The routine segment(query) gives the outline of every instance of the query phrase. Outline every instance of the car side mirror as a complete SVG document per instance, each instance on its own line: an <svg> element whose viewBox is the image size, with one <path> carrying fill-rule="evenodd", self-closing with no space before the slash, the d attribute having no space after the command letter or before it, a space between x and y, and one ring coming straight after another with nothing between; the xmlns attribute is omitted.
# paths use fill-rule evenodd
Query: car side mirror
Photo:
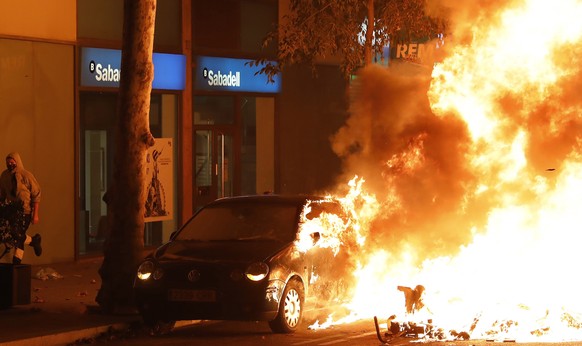
<svg viewBox="0 0 582 346"><path fill-rule="evenodd" d="M311 234L312 241L314 245L320 240L321 236L321 234L319 232L315 232Z"/></svg>

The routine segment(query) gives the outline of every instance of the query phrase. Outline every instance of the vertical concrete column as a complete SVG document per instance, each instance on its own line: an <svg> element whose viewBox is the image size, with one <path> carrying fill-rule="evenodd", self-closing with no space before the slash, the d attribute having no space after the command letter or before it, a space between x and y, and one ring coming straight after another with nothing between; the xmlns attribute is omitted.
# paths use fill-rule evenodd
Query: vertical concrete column
<svg viewBox="0 0 582 346"><path fill-rule="evenodd" d="M185 87L182 93L180 129L179 138L180 142L181 164L181 192L179 199L181 210L181 219L178 226L182 225L193 213L193 144L192 121L192 86L193 82L192 63L192 0L182 0L182 54L186 55Z"/></svg>

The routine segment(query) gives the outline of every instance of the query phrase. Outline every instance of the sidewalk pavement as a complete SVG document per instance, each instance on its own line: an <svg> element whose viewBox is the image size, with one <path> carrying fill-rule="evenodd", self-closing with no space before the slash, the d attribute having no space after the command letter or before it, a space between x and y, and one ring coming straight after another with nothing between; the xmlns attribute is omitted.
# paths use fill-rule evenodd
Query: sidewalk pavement
<svg viewBox="0 0 582 346"><path fill-rule="evenodd" d="M0 308L0 346L33 346L78 345L93 343L97 340L108 340L108 338L122 338L135 332L143 332L141 317L137 314L119 315L108 315L101 313L95 299L101 286L101 279L98 272L103 260L102 256L64 263L31 266L31 295L30 304L13 306L5 309ZM193 320L191 321L180 321L176 322L176 329L201 322Z"/></svg>
<svg viewBox="0 0 582 346"><path fill-rule="evenodd" d="M101 286L101 279L98 271L104 258L83 259L75 262L44 265L31 265L31 299L30 304L13 306L5 309L0 309L0 346L70 345L85 339L90 339L113 330L125 330L142 321L138 314L124 315L105 315L101 313L95 300L97 293Z"/></svg>

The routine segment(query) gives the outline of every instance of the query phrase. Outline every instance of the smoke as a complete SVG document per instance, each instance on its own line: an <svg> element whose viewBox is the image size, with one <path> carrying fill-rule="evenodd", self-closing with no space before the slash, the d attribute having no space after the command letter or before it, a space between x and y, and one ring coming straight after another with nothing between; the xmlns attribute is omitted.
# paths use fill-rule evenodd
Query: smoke
<svg viewBox="0 0 582 346"><path fill-rule="evenodd" d="M582 87L582 45L568 45L560 48L560 56L554 59L557 63L557 69L568 70L567 75L545 91L544 100L530 108L522 107L514 112L508 107L508 114L523 114L525 109L526 115L514 120L520 125L528 129L529 133L529 144L527 153L532 168L536 171L541 171L549 169L559 169L569 156L579 154L581 150L579 140L582 133L582 99L579 94ZM520 104L514 100L512 104Z"/></svg>
<svg viewBox="0 0 582 346"><path fill-rule="evenodd" d="M443 18L447 20L449 32L445 33L448 38L452 38L460 44L469 44L473 41L474 28L482 25L488 26L499 20L498 14L500 13L497 9L510 6L516 3L522 3L524 0L476 0L468 1L446 0L427 0L425 10L428 15L438 18Z"/></svg>
<svg viewBox="0 0 582 346"><path fill-rule="evenodd" d="M468 212L464 206L467 190L476 181L463 160L468 150L469 138L465 125L456 117L436 117L431 111L427 96L430 76L426 67L403 63L388 68L372 65L361 70L351 90L351 114L345 125L332 137L332 147L335 153L342 158L344 174L339 180L344 182L356 175L364 178L366 189L373 192L381 205L380 215L373 223L368 236L368 243L372 246L400 249L405 245L411 246L424 255L449 253L470 238L465 231L471 228L467 221Z"/></svg>
<svg viewBox="0 0 582 346"><path fill-rule="evenodd" d="M471 136L466 119L455 110L447 110L435 115L429 101L432 68L410 63L392 63L389 68L373 65L361 69L350 90L350 115L346 123L331 139L332 149L343 161L343 174L336 184L340 186L356 175L364 178L366 189L376 195L382 210L369 229L368 242L370 246L393 250L414 249L418 261L435 256L455 254L461 246L472 240L475 232L484 226L491 210L500 205L508 192L514 193L516 203L528 203L536 194L522 181L496 182L512 163L502 161L477 165L469 159L480 156L486 161L494 151L510 148L520 132L525 133L525 160L532 184L540 175L551 184L555 182L551 172L560 168L567 158L579 154L580 144L582 98L578 97L582 81L580 72L582 49L578 43L564 43L553 57L556 71L562 71L562 77L552 85L542 87L534 81L529 82L519 75L520 62L506 71L507 80L496 80L488 76L488 71L483 64L498 64L494 51L470 46L483 40L483 28L494 27L502 21L499 9L509 5L506 1L461 2L445 0L429 2L428 11L448 15L451 32L445 40L444 59L454 54L465 63L462 70L453 72L470 74L475 81L470 90L462 90L468 94L484 95L502 124L492 138L475 139ZM521 78L519 86L510 82L513 78ZM490 187L485 191L477 192L482 184ZM481 55L481 51L490 51L493 56ZM513 1L517 6L524 1ZM523 95L536 95L535 99Z"/></svg>

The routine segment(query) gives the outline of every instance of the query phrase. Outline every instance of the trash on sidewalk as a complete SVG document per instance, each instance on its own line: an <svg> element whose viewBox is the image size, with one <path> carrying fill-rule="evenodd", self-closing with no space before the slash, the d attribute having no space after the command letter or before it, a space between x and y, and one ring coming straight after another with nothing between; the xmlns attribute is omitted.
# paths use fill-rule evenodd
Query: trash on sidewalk
<svg viewBox="0 0 582 346"><path fill-rule="evenodd" d="M42 268L35 274L35 278L44 281L49 280L62 279L64 276L60 274L55 270L52 268L48 267L46 268Z"/></svg>

